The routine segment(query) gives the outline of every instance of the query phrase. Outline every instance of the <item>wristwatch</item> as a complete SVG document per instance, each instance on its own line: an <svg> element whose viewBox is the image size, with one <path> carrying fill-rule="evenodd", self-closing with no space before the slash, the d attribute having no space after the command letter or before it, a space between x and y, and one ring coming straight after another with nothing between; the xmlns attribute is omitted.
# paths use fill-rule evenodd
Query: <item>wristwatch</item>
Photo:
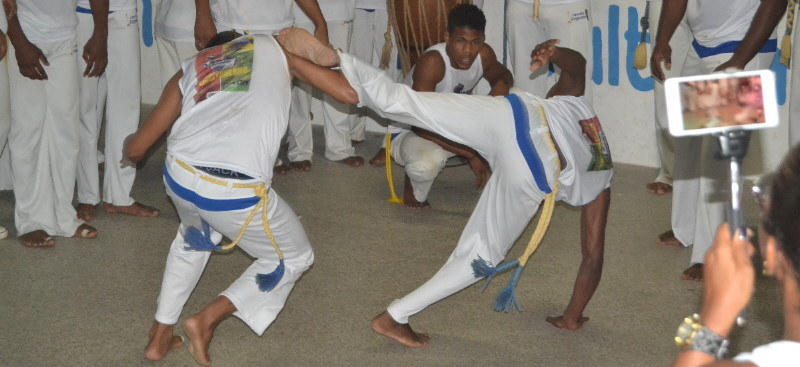
<svg viewBox="0 0 800 367"><path fill-rule="evenodd" d="M723 359L728 351L729 341L703 325L698 314L694 314L685 318L678 329L675 338L676 345L683 350L696 350L713 356L717 359Z"/></svg>

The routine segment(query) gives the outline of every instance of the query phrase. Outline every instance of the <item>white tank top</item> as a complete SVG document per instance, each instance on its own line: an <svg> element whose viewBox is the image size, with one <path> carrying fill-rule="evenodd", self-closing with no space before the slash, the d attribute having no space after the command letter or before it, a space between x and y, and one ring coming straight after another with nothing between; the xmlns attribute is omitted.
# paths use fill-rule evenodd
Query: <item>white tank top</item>
<svg viewBox="0 0 800 367"><path fill-rule="evenodd" d="M212 7L212 14L219 31L232 29L262 34L272 34L284 28L292 26L294 19L292 8L294 4L294 0L218 0Z"/></svg>
<svg viewBox="0 0 800 367"><path fill-rule="evenodd" d="M185 61L182 67L184 74L179 83L183 96L183 107L181 115L172 128L168 141L168 152L190 164L230 169L270 183L272 175L272 167L277 157L280 141L287 129L290 100L291 79L284 53L272 36L254 35L241 37L229 43L202 51L194 58Z"/></svg>

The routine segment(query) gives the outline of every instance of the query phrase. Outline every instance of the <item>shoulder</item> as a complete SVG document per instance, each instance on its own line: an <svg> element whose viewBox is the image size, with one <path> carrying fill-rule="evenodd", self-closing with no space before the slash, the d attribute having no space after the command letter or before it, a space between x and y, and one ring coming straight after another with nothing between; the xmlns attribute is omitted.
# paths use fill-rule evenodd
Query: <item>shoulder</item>
<svg viewBox="0 0 800 367"><path fill-rule="evenodd" d="M431 50L424 53L417 61L414 68L413 80L415 85L419 85L421 83L434 85L444 78L446 66L442 55L436 51Z"/></svg>

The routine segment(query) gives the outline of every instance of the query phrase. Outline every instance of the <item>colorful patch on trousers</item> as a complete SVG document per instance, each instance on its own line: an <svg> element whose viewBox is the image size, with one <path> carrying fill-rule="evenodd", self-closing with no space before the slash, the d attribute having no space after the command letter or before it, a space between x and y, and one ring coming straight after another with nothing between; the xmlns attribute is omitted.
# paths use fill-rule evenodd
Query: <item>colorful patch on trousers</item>
<svg viewBox="0 0 800 367"><path fill-rule="evenodd" d="M592 159L586 171L599 171L612 169L613 167L609 145L598 118L593 116L592 118L579 121L583 135L587 138L589 144L589 148L592 155Z"/></svg>

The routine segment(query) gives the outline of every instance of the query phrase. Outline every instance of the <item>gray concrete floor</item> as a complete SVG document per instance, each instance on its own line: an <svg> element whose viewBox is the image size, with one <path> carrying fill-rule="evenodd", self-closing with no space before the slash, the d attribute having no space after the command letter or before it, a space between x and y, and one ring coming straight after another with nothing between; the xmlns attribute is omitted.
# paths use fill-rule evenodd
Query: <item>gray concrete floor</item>
<svg viewBox="0 0 800 367"><path fill-rule="evenodd" d="M617 164L607 235L603 281L584 314L592 319L578 332L559 330L544 321L545 316L560 315L568 301L579 262L579 210L559 204L544 242L527 266L516 292L524 313L497 313L491 307L498 292L512 274L500 274L483 293L476 284L426 309L410 320L415 329L432 334L430 347L410 350L371 331L369 321L393 300L414 289L433 274L450 254L481 192L474 190L474 178L466 167L446 168L430 193L431 210L416 213L389 202L384 170L371 167L352 168L323 159L322 130L315 127L315 154L312 172L276 177L274 187L298 213L315 250L316 263L298 282L282 313L261 338L235 317L221 323L209 350L215 366L629 366L668 366L675 353L672 337L681 318L698 310L703 284L678 279L681 271L687 266L691 249L659 247L653 243L656 235L669 227L670 195L659 197L647 193L643 186L656 175L654 169ZM153 316L168 248L179 221L164 192L160 171L165 148L161 146L140 171L132 194L137 200L163 209L160 218L142 219L99 212L93 224L101 232L96 240L61 238L53 249L24 248L13 237L13 194L0 191L0 224L10 228L12 237L0 243L0 366L194 366L185 346L158 362L145 361L142 352ZM782 336L778 289L774 282L760 278L748 325L734 333L733 353L749 349ZM252 261L240 250L213 255L198 285L184 309L183 318L198 311L229 285ZM381 143L379 135L372 135L356 151L368 159ZM512 259L522 253L535 225L530 225L506 259ZM395 168L395 183L401 188L402 168Z"/></svg>

